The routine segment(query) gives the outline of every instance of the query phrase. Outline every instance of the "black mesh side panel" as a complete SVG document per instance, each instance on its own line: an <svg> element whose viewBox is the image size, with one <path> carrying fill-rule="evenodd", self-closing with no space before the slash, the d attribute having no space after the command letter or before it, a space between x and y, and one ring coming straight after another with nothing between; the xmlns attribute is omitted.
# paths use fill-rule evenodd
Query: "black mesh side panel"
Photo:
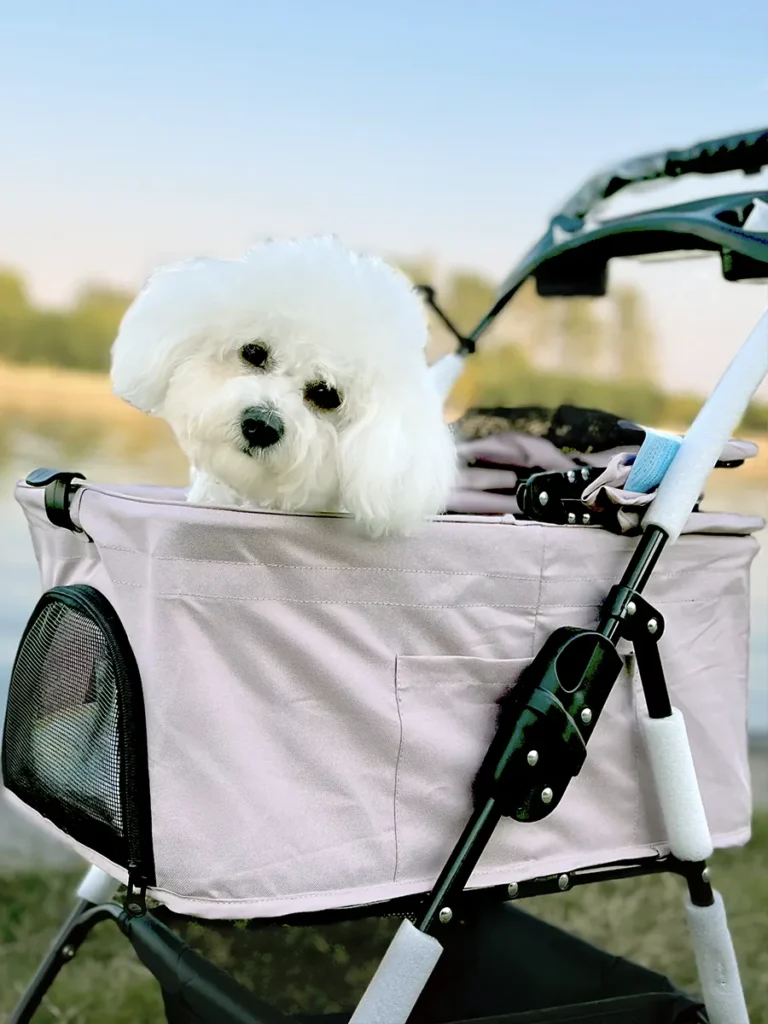
<svg viewBox="0 0 768 1024"><path fill-rule="evenodd" d="M11 677L3 738L2 767L5 787L77 841L124 867L143 859L137 838L151 847L151 835L140 835L150 827L144 727L138 671L121 627L115 632L111 606L91 587L57 588L43 596L31 618L20 643ZM137 752L136 735L143 737L143 766L137 770ZM146 802L144 821L136 821L136 807ZM128 714L137 704L142 713L136 717Z"/></svg>

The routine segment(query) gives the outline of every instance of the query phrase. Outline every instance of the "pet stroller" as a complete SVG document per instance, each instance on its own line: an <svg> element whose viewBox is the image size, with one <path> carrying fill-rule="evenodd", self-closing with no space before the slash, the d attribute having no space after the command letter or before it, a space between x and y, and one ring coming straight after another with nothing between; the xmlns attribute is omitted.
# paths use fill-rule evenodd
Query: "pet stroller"
<svg viewBox="0 0 768 1024"><path fill-rule="evenodd" d="M711 887L706 862L714 847L738 846L749 839L751 803L745 730L749 573L759 521L699 511L697 501L711 466L736 461L730 435L768 369L768 316L763 316L693 424L628 530L600 498L602 468L575 460L572 468L532 473L518 491L517 514L441 516L416 538L362 542L345 516L296 515L188 505L178 490L96 485L74 472L36 470L17 488L41 571L43 593L20 642L10 684L2 748L3 781L8 800L90 862L71 915L10 1020L29 1022L48 987L97 921L114 920L160 984L168 1021L357 1023L745 1022L748 1017L721 898ZM719 252L727 280L768 277L768 196L745 192L600 222L592 216L599 201L632 183L684 174L758 170L768 163L768 131L636 160L587 184L554 219L544 238L506 281L493 308L460 348L466 352L529 276L543 295L603 295L608 261L616 256L697 248ZM687 914L704 996L703 1003L654 972L611 956L519 910L518 900L609 878L628 878L649 872L676 872L688 883ZM231 962L218 964L199 937L237 919ZM438 363L436 379L447 389L462 354ZM326 1001L303 998L309 972L325 990ZM634 465L650 465L641 444Z"/></svg>

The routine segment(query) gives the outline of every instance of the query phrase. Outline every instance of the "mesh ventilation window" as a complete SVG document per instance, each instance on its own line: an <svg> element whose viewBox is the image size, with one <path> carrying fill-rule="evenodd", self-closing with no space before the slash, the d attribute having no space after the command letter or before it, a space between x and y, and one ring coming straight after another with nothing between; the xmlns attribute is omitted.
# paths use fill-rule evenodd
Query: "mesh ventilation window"
<svg viewBox="0 0 768 1024"><path fill-rule="evenodd" d="M75 586L50 590L40 601L22 637L10 681L2 754L3 778L7 788L71 837L122 866L147 861L151 832L146 742L138 670L125 634L110 604L91 587Z"/></svg>

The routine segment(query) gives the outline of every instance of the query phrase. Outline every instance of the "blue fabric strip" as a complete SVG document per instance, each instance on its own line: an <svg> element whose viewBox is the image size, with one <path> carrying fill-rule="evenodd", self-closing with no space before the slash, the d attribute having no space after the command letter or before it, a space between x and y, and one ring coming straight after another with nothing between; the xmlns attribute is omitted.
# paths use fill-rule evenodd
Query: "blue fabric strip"
<svg viewBox="0 0 768 1024"><path fill-rule="evenodd" d="M625 489L637 493L648 493L658 486L673 460L682 442L681 437L646 429L646 436L636 457L625 485Z"/></svg>

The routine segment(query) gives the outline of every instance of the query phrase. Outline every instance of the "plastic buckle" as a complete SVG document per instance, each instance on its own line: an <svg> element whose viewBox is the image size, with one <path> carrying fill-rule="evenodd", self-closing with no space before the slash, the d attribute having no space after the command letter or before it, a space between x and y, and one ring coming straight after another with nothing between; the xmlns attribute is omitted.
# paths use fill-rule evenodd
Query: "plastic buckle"
<svg viewBox="0 0 768 1024"><path fill-rule="evenodd" d="M84 475L78 472L56 470L41 468L33 471L26 477L26 483L33 487L45 487L45 509L48 519L54 526L67 529L72 532L81 533L81 529L72 521L69 510L72 497L76 488L73 481L86 479Z"/></svg>
<svg viewBox="0 0 768 1024"><path fill-rule="evenodd" d="M581 495L588 484L602 475L603 469L592 467L576 467L568 471L539 473L532 475L519 485L516 495L520 509L525 517L537 521L560 525L585 525L602 524L606 517L603 513L588 506L581 501Z"/></svg>

